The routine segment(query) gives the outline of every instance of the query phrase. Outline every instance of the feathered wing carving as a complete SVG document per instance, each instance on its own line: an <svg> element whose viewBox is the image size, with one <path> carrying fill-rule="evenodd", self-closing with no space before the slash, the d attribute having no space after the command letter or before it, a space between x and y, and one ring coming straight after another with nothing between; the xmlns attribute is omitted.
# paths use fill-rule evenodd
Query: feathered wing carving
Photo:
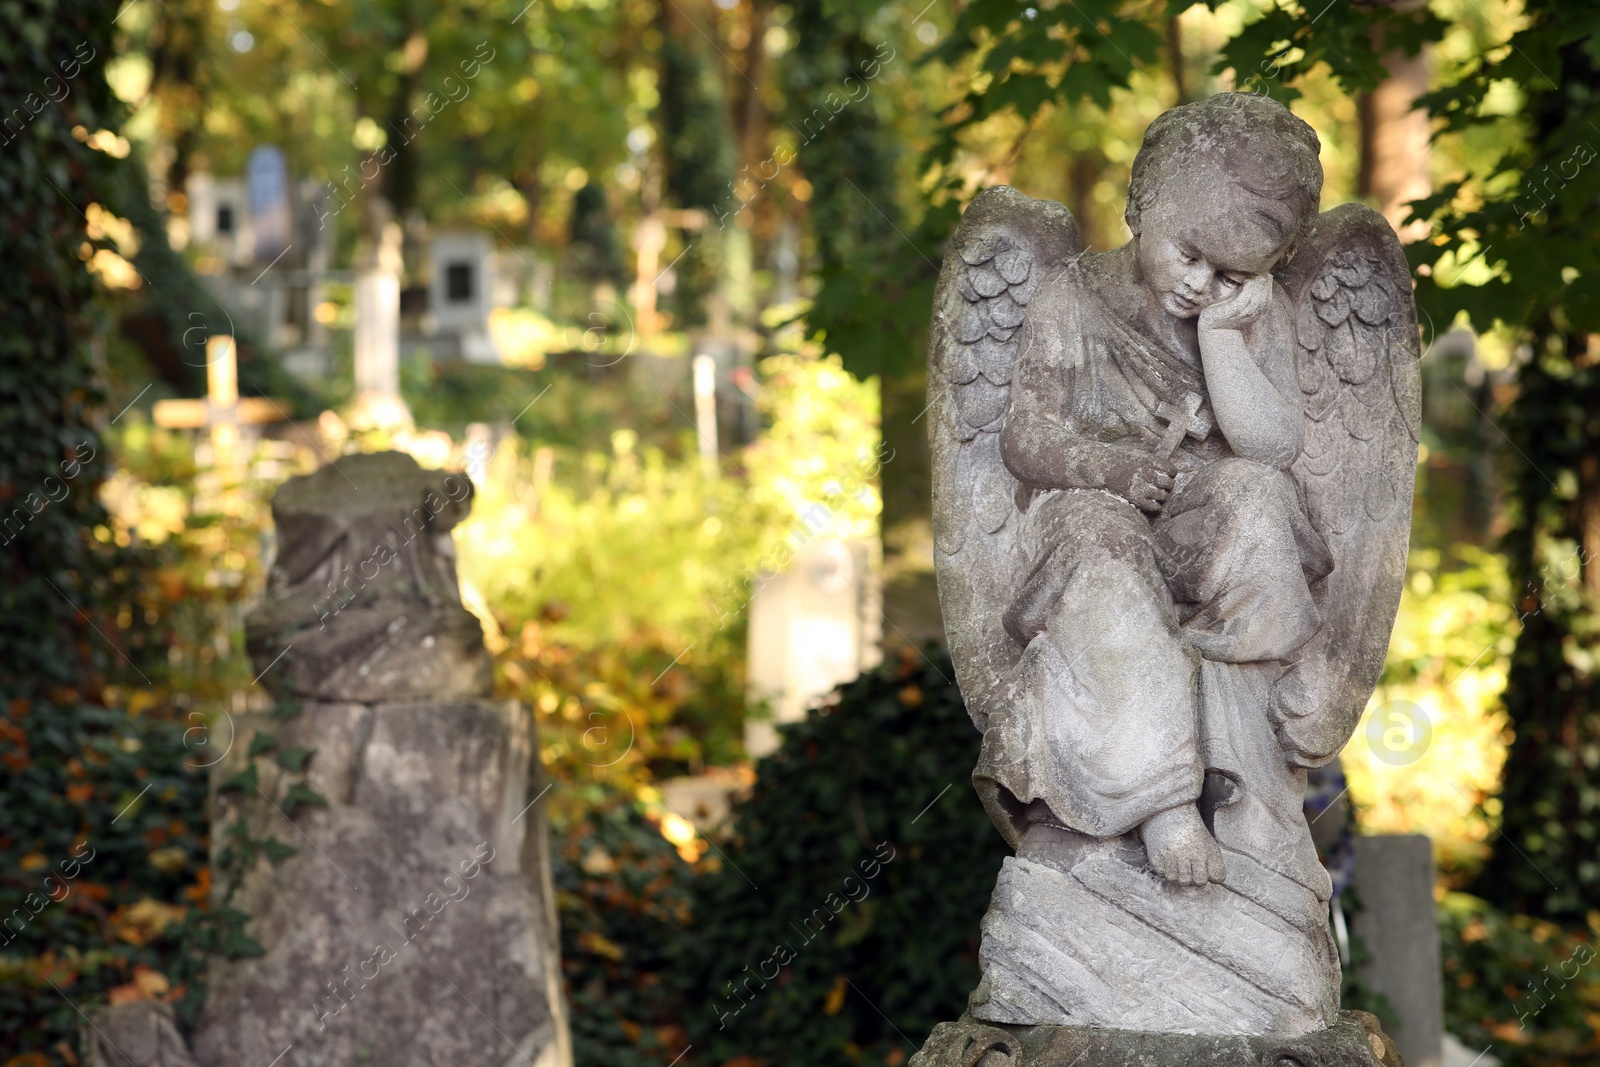
<svg viewBox="0 0 1600 1067"><path fill-rule="evenodd" d="M1008 697L1007 676L1019 651L1003 630L1001 618L1023 564L1018 540L1017 482L1001 459L999 439L1014 367L1029 340L1028 306L1046 273L1084 249L1075 222L1063 204L1028 197L1005 185L983 191L969 206L946 251L935 296L929 359L929 431L932 441L936 561L940 603L952 657L969 712L980 731L986 730L989 714L1003 708Z"/></svg>
<svg viewBox="0 0 1600 1067"><path fill-rule="evenodd" d="M1273 712L1285 750L1293 762L1314 767L1334 758L1353 732L1380 676L1404 580L1420 424L1419 331L1409 272L1397 236L1382 216L1360 204L1346 204L1322 214L1314 229L1279 277L1297 308L1298 375L1305 402L1304 443L1293 470L1313 522L1331 549L1336 566L1315 591L1324 625L1274 689Z"/></svg>

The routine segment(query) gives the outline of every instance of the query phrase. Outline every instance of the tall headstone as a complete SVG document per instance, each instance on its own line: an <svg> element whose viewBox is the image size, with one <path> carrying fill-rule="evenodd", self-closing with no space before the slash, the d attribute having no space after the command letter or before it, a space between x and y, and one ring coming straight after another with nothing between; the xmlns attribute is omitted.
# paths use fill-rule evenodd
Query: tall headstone
<svg viewBox="0 0 1600 1067"><path fill-rule="evenodd" d="M782 572L761 580L750 601L747 639L748 683L752 698L766 702L772 713L772 721L750 721L746 727L745 745L751 758L761 758L778 747L777 725L803 720L808 708L841 684L878 662L881 612L875 576L871 570L871 543L814 537L795 548L793 562ZM803 520L794 530L806 530Z"/></svg>
<svg viewBox="0 0 1600 1067"><path fill-rule="evenodd" d="M1396 1017L1390 1030L1407 1067L1443 1067L1443 996L1440 945L1434 889L1435 869L1430 838L1420 835L1355 836L1355 885L1360 907L1351 920L1352 933L1365 947L1369 958L1359 972L1364 986L1385 998Z"/></svg>
<svg viewBox="0 0 1600 1067"><path fill-rule="evenodd" d="M287 249L292 239L291 191L288 176L286 159L281 149L271 145L262 145L253 150L247 160L246 180L249 209L254 241L253 253L256 261L263 264L271 263Z"/></svg>
<svg viewBox="0 0 1600 1067"><path fill-rule="evenodd" d="M492 363L498 361L499 355L489 336L489 316L494 304L495 259L493 244L488 235L477 231L447 232L434 235L430 247L432 274L429 290L429 307L438 333L456 338L461 357L471 362Z"/></svg>
<svg viewBox="0 0 1600 1067"><path fill-rule="evenodd" d="M377 224L375 237L368 242L356 264L355 271L354 383L357 393L393 397L400 396L399 374L401 259L401 229L396 222L386 219Z"/></svg>
<svg viewBox="0 0 1600 1067"><path fill-rule="evenodd" d="M196 172L189 177L186 187L191 241L203 251L229 265L248 262L253 258L254 249L246 185L239 179L218 178L206 172Z"/></svg>
<svg viewBox="0 0 1600 1067"><path fill-rule="evenodd" d="M247 647L279 709L235 718L233 746L215 768L213 833L214 905L236 908L245 916L242 932L263 947L259 958L213 959L192 1049L202 1067L394 1064L570 1065L544 810L544 785L533 716L515 701L488 701L491 673L478 622L459 604L449 530L468 512L473 488L465 475L423 470L406 454L355 455L284 484L272 502L280 546L264 603L247 621Z"/></svg>

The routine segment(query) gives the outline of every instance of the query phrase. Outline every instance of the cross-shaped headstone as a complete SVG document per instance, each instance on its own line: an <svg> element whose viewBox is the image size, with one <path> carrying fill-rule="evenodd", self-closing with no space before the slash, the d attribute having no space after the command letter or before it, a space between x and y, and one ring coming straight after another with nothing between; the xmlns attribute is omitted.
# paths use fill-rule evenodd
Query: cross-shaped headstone
<svg viewBox="0 0 1600 1067"><path fill-rule="evenodd" d="M259 425L286 420L285 407L279 402L268 398L238 397L236 353L234 339L227 335L213 335L207 339L207 399L181 399L156 401L153 413L155 424L167 428L210 429L214 467L231 467L236 457L241 425Z"/></svg>
<svg viewBox="0 0 1600 1067"><path fill-rule="evenodd" d="M1212 427L1210 421L1198 413L1202 400L1198 393L1188 392L1181 404L1176 406L1163 401L1158 407L1155 414L1167 423L1165 431L1152 450L1158 458L1165 459L1172 455L1186 435L1202 441L1210 434Z"/></svg>

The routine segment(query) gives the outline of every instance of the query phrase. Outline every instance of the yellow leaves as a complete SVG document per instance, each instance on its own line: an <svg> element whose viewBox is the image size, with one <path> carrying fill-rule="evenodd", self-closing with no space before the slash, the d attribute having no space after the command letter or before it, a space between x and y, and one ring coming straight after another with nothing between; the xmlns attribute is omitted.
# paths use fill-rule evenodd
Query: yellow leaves
<svg viewBox="0 0 1600 1067"><path fill-rule="evenodd" d="M843 1006L848 988L847 978L843 975L839 975L829 990L824 1000L823 1009L824 1013L829 1016L837 1015Z"/></svg>
<svg viewBox="0 0 1600 1067"><path fill-rule="evenodd" d="M166 1000L171 989L169 980L162 973L144 965L135 965L133 982L113 987L108 994L111 1005L124 1004L144 1000Z"/></svg>
<svg viewBox="0 0 1600 1067"><path fill-rule="evenodd" d="M1359 728L1345 754L1344 765L1364 831L1371 833L1425 833L1433 839L1440 865L1447 873L1471 868L1485 855L1485 842L1497 813L1491 793L1497 790L1508 741L1508 724L1500 703L1516 627L1509 579L1499 556L1460 548L1456 567L1444 569L1437 551L1418 551L1413 555L1381 685L1369 705L1368 716L1402 700L1421 709L1431 733L1427 748L1415 762L1399 765L1373 749L1365 728Z"/></svg>
<svg viewBox="0 0 1600 1067"><path fill-rule="evenodd" d="M593 847L586 853L581 862L582 869L589 875L598 877L615 873L617 866L614 860L610 855L597 845Z"/></svg>
<svg viewBox="0 0 1600 1067"><path fill-rule="evenodd" d="M663 837L674 845L681 858L687 863L696 863L709 848L708 842L699 837L693 824L677 813L669 811L661 814L658 826Z"/></svg>
<svg viewBox="0 0 1600 1067"><path fill-rule="evenodd" d="M584 950L617 963L623 960L625 953L621 946L594 931L583 931L578 938L578 943Z"/></svg>
<svg viewBox="0 0 1600 1067"><path fill-rule="evenodd" d="M84 213L87 221L86 233L94 241L111 241L119 251L129 256L137 256L140 245L140 238L135 228L130 222L115 215L99 203L91 203Z"/></svg>
<svg viewBox="0 0 1600 1067"><path fill-rule="evenodd" d="M166 848L159 849L151 853L148 858L151 865L164 873L171 874L181 870L188 862L187 852L183 848L176 846L171 846Z"/></svg>
<svg viewBox="0 0 1600 1067"><path fill-rule="evenodd" d="M142 279L136 269L123 257L108 249L98 249L91 257L87 266L90 273L96 275L107 289L137 290L142 284Z"/></svg>
<svg viewBox="0 0 1600 1067"><path fill-rule="evenodd" d="M23 871L28 872L48 866L49 862L48 858L39 852L32 852L23 856L19 862L19 866Z"/></svg>
<svg viewBox="0 0 1600 1067"><path fill-rule="evenodd" d="M142 946L159 937L171 926L181 921L186 912L186 908L164 903L145 897L134 904L126 905L115 910L110 917L112 930L119 939L137 946Z"/></svg>

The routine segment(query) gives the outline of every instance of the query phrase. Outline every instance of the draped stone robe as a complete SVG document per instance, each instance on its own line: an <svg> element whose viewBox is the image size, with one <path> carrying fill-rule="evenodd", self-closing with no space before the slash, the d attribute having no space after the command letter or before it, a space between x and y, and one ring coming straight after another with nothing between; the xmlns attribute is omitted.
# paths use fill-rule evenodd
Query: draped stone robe
<svg viewBox="0 0 1600 1067"><path fill-rule="evenodd" d="M1235 456L1219 430L1179 446L1176 487L1155 517L1099 486L1117 455L1149 450L1164 428L1157 407L1207 393L1200 365L1137 331L1103 302L1076 261L1048 282L1047 315L1017 367L1005 426L1009 449L1064 459L1041 479L1038 464L1008 464L1023 484L1025 571L1003 621L1022 651L1017 706L988 731L975 777L990 779L1009 794L1007 806L1057 833L1050 848L1030 854L1029 838L1003 869L984 929L984 978L971 1003L973 1016L1002 1023L1055 1017L1064 1024L1136 1027L1143 1013L1156 1028L1215 1030L1218 1017L1265 1032L1319 1029L1338 1009L1326 1002L1328 968L1338 978L1324 907L1331 889L1300 814L1305 775L1285 760L1267 713L1272 683L1321 624L1310 586L1332 570L1331 558L1287 472ZM1133 878L1134 830L1152 814L1196 803L1225 853L1226 886L1175 887L1147 871ZM1150 937L1172 939L1195 953L1191 973L1161 975L1154 997L1125 961L1150 956ZM1044 976L1077 973L1071 987L1054 988ZM1200 414L1215 426L1204 398Z"/></svg>

